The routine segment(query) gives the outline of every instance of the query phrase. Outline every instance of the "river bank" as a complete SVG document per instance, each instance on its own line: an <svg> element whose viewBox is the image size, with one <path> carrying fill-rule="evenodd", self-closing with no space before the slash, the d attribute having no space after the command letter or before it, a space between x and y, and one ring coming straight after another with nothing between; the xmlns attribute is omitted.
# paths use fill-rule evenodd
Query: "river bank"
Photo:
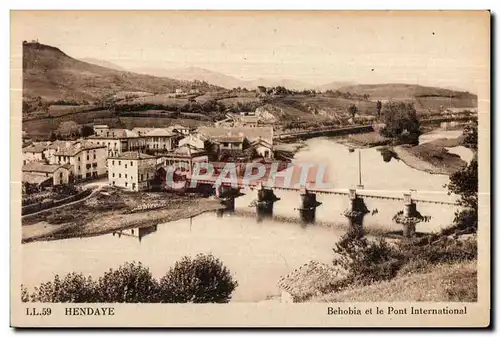
<svg viewBox="0 0 500 337"><path fill-rule="evenodd" d="M217 199L161 193L127 192L111 188L103 188L81 203L71 205L32 216L24 217L22 221L22 242L43 241L102 235L125 229L145 227L196 216L205 212L212 211L225 208ZM135 212L130 211L143 207L149 207L158 204L158 208Z"/></svg>
<svg viewBox="0 0 500 337"><path fill-rule="evenodd" d="M423 171L432 174L450 175L456 172L468 164L458 155L450 152L446 149L460 145L459 139L439 139L437 140L414 146L399 145L392 148L396 154L398 159L402 160L407 165L415 169Z"/></svg>

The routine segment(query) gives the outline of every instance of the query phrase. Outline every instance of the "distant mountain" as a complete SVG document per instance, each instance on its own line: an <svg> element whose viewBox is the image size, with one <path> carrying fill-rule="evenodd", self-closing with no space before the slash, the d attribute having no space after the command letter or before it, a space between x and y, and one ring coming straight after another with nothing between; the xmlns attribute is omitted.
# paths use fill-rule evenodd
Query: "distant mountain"
<svg viewBox="0 0 500 337"><path fill-rule="evenodd" d="M287 88L296 90L311 89L315 86L314 85L303 82L290 79L277 79L261 78L254 80L247 80L241 79L218 72L197 67L191 67L170 69L156 68L143 68L130 69L135 72L145 74L172 78L180 80L186 80L191 81L195 80L204 81L208 83L229 89L240 87L250 89L254 89L258 86L274 87L279 86L283 86Z"/></svg>
<svg viewBox="0 0 500 337"><path fill-rule="evenodd" d="M329 90L333 90L332 91L338 90L343 87L356 85L356 83L355 82L339 81L333 81L335 82L331 82L321 85L320 85L315 88L316 90L320 90L322 92Z"/></svg>
<svg viewBox="0 0 500 337"><path fill-rule="evenodd" d="M446 89L437 87L430 87L412 84L389 83L387 84L361 84L345 86L340 87L339 90L345 92L350 92L360 94L369 94L372 99L406 99L418 97L434 97L477 98L477 96L469 92Z"/></svg>
<svg viewBox="0 0 500 337"><path fill-rule="evenodd" d="M417 110L432 110L436 111L445 108L477 108L477 95L464 91L458 91L436 87L432 87L410 84L390 83L388 84L361 84L342 87L338 89L343 92L349 92L363 95L368 94L371 100L379 100L383 101L390 100L404 100L413 102Z"/></svg>
<svg viewBox="0 0 500 337"><path fill-rule="evenodd" d="M108 61L94 58L86 57L88 58L84 58L80 59L81 61L92 64L108 68L117 70L121 70L123 71L127 69Z"/></svg>
<svg viewBox="0 0 500 337"><path fill-rule="evenodd" d="M146 74L156 76L167 77L179 80L188 81L192 81L196 80L200 81L204 81L211 84L225 88L230 89L237 87L242 87L245 82L234 77L221 73L197 67L191 67L170 69L158 68L149 68L144 67L131 69L138 73Z"/></svg>
<svg viewBox="0 0 500 337"><path fill-rule="evenodd" d="M300 81L296 80L288 79L272 79L260 78L255 80L246 82L245 85L246 88L256 88L257 86L274 87L281 86L292 90L296 90L313 89L314 85Z"/></svg>
<svg viewBox="0 0 500 337"><path fill-rule="evenodd" d="M178 88L185 89L196 88L202 91L212 91L221 89L215 86L202 83L196 83L145 75L103 67L78 60L69 56L57 48L39 43L23 43L23 98L29 98L40 97L48 101L61 100L94 100L110 94L122 91L134 92L136 91L158 93L169 93Z"/></svg>

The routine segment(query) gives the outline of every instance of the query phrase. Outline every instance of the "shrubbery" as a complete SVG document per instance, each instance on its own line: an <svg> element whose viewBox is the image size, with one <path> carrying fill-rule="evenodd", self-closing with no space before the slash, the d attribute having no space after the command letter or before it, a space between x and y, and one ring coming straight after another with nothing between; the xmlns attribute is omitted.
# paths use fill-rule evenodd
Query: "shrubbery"
<svg viewBox="0 0 500 337"><path fill-rule="evenodd" d="M420 238L407 239L389 242L382 238L374 240L369 240L365 237L358 235L356 230L352 230L343 236L333 249L336 254L333 263L347 272L347 279L342 282L344 287L353 286L364 286L374 282L392 279L398 275L411 273L420 272L433 265L444 263L450 263L477 260L477 242L475 237L463 240L459 238L451 238L441 233L430 235Z"/></svg>
<svg viewBox="0 0 500 337"><path fill-rule="evenodd" d="M148 268L139 263L126 263L115 270L111 269L97 280L77 273L69 273L63 279L59 275L55 276L53 281L42 283L31 294L26 287L22 286L21 298L23 302L39 302L106 303L227 303L231 299L231 295L238 284L220 260L211 255L200 254L193 258L185 257L172 268L159 280L154 278Z"/></svg>

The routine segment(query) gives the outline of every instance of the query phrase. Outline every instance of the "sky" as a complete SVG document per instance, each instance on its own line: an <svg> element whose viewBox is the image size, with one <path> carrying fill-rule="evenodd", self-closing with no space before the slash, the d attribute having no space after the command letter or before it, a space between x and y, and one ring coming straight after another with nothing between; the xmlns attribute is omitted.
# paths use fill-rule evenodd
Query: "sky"
<svg viewBox="0 0 500 337"><path fill-rule="evenodd" d="M475 92L478 85L490 79L485 76L489 71L489 15L485 12L245 12L202 12L198 11L156 12L40 12L16 12L11 15L13 33L20 41L38 39L40 43L56 46L70 56L77 58L95 58L112 62L127 69L140 68L162 68L199 67L219 72L245 80L260 78L285 78L308 82L317 85L335 81L351 81L359 83L409 83L461 89Z"/></svg>

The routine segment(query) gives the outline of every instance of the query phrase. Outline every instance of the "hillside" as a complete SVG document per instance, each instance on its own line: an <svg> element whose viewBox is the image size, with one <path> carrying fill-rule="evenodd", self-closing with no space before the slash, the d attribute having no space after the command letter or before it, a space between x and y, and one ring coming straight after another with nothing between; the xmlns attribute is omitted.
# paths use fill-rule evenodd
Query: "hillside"
<svg viewBox="0 0 500 337"><path fill-rule="evenodd" d="M202 81L228 89L239 88L245 88L252 90L260 86L272 87L281 86L291 89L298 90L313 89L315 85L308 83L290 79L282 79L260 78L253 80L246 80L224 74L224 73L219 72L197 67L190 67L169 69L157 68L144 68L136 68L132 69L134 72L151 75L171 78L179 80L190 81L197 80ZM350 84L351 83L343 82L342 85Z"/></svg>
<svg viewBox="0 0 500 337"><path fill-rule="evenodd" d="M84 62L100 66L117 70L126 70L126 69L118 65L108 61L104 60L97 59L95 58L88 57L86 58L81 58L80 60Z"/></svg>
<svg viewBox="0 0 500 337"><path fill-rule="evenodd" d="M378 302L382 301L387 302L415 301L438 302L472 302L477 301L477 261L445 265L438 265L432 268L427 272L400 276L388 281L379 282L368 286L352 289L320 296L312 299L311 302Z"/></svg>
<svg viewBox="0 0 500 337"><path fill-rule="evenodd" d="M196 80L200 81L204 81L214 85L229 89L243 86L245 82L234 77L221 73L197 67L187 67L185 68L166 69L160 68L137 68L133 70L139 73L156 76L167 77L179 80L188 81L192 81Z"/></svg>
<svg viewBox="0 0 500 337"><path fill-rule="evenodd" d="M39 96L46 101L65 100L73 100L77 101L86 100L90 101L99 99L108 94L114 94L121 91L134 92L168 93L173 92L177 88L188 89L195 88L205 91L214 90L218 87L199 82L196 83L133 73L104 67L88 63L72 58L57 48L37 43L23 43L23 97L27 99Z"/></svg>
<svg viewBox="0 0 500 337"><path fill-rule="evenodd" d="M387 83L385 84L362 84L343 86L338 89L341 91L347 91L360 94L368 94L373 98L400 99L419 97L440 97L471 98L477 96L467 92L457 91L435 87L430 87L412 84Z"/></svg>

